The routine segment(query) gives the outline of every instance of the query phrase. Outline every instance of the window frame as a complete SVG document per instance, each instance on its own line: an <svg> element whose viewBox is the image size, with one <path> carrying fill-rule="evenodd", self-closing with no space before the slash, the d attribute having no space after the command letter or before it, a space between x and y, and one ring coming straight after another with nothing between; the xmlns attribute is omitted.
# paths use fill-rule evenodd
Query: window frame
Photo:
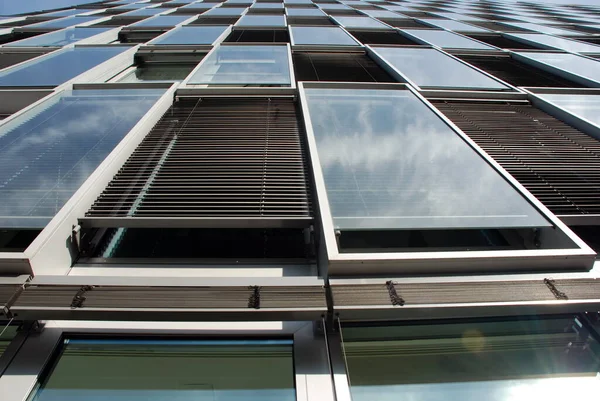
<svg viewBox="0 0 600 401"><path fill-rule="evenodd" d="M187 323L165 322L48 321L39 333L27 337L23 342L20 350L7 366L4 375L0 376L0 391L8 397L2 401L23 401L34 395L48 370L60 357L59 353L64 340L70 337L83 336L95 338L108 338L131 337L165 339L197 339L223 337L230 340L254 338L293 339L293 358L296 401L334 401L334 390L330 377L330 371L327 348L327 338L316 329L317 322L294 321L290 322L222 322L191 322Z"/></svg>
<svg viewBox="0 0 600 401"><path fill-rule="evenodd" d="M310 164L312 168L317 208L321 221L319 228L321 240L319 252L327 257L323 262L330 276L345 275L427 273L441 274L451 271L489 273L505 270L517 270L527 272L543 269L581 270L584 265L588 270L592 268L596 253L572 232L564 223L553 214L515 179L444 115L428 102L423 94L406 84L377 83L373 84L299 82L299 95L306 130ZM316 141L312 126L305 88L352 89L375 89L408 90L421 101L499 174L544 217L548 220L579 248L571 249L517 250L418 252L355 253L343 253L339 250L336 237L336 231L328 200L327 191L319 159ZM486 271L479 268L481 264L486 264ZM467 97L474 92L464 92ZM368 265L368 272L364 269Z"/></svg>

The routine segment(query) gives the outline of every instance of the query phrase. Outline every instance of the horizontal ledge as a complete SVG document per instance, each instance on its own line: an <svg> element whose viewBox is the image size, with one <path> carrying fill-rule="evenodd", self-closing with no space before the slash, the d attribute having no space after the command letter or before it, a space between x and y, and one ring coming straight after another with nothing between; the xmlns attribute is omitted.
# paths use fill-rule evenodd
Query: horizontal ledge
<svg viewBox="0 0 600 401"><path fill-rule="evenodd" d="M220 217L216 218L194 217L83 217L78 219L80 225L84 228L189 228L304 228L309 227L313 222L313 217L308 217L283 218L277 217L261 217L257 218L253 217Z"/></svg>

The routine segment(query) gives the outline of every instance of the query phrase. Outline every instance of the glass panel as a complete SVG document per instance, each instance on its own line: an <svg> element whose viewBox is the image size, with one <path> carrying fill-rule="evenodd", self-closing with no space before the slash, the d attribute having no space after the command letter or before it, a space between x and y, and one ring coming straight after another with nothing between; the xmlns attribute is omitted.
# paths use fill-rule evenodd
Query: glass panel
<svg viewBox="0 0 600 401"><path fill-rule="evenodd" d="M235 401L239 400L260 401L295 401L292 341L251 341L129 340L66 340L63 350L50 374L42 383L32 401L97 401L101 400L122 401L142 400L153 401Z"/></svg>
<svg viewBox="0 0 600 401"><path fill-rule="evenodd" d="M237 24L237 26L244 27L285 27L286 23L285 16L281 15L244 15Z"/></svg>
<svg viewBox="0 0 600 401"><path fill-rule="evenodd" d="M598 61L572 54L525 52L517 53L530 59L538 61L543 63L583 77L600 83L600 65Z"/></svg>
<svg viewBox="0 0 600 401"><path fill-rule="evenodd" d="M324 10L354 10L350 7L342 4L328 3L324 3L322 4L318 4L319 7Z"/></svg>
<svg viewBox="0 0 600 401"><path fill-rule="evenodd" d="M291 80L289 68L289 61L287 47L283 46L221 46L208 55L199 69L191 78L189 84L238 85L268 85L287 86L291 85Z"/></svg>
<svg viewBox="0 0 600 401"><path fill-rule="evenodd" d="M247 8L227 7L219 7L208 10L204 14L203 12L203 16L240 16L246 9Z"/></svg>
<svg viewBox="0 0 600 401"><path fill-rule="evenodd" d="M119 15L122 16L128 16L126 17L135 16L150 16L157 15L163 12L171 10L170 8L146 8L144 9L136 10L122 14Z"/></svg>
<svg viewBox="0 0 600 401"><path fill-rule="evenodd" d="M497 49L493 47L447 31L425 30L406 30L402 30L402 31L434 45L445 48L470 49L485 49L490 50Z"/></svg>
<svg viewBox="0 0 600 401"><path fill-rule="evenodd" d="M302 8L287 8L286 11L287 15L291 17L322 17L327 15L321 10L316 8L308 8L310 9Z"/></svg>
<svg viewBox="0 0 600 401"><path fill-rule="evenodd" d="M387 18L394 19L403 18L407 18L406 16L386 10L362 10L362 12L369 16L376 18Z"/></svg>
<svg viewBox="0 0 600 401"><path fill-rule="evenodd" d="M386 29L392 29L387 26L379 21L368 17L353 17L339 16L335 16L335 20L341 25L346 28L363 28Z"/></svg>
<svg viewBox="0 0 600 401"><path fill-rule="evenodd" d="M583 397L600 392L600 347L576 318L555 318L553 319L486 321L446 324L404 325L381 327L353 327L343 328L344 347L353 401L445 401L449 400L524 401L538 400L553 401Z"/></svg>
<svg viewBox="0 0 600 401"><path fill-rule="evenodd" d="M107 31L114 28L90 28L79 27L75 28L68 28L64 30L57 31L42 35L37 36L19 41L6 44L3 46L14 47L59 46L64 46L93 36Z"/></svg>
<svg viewBox="0 0 600 401"><path fill-rule="evenodd" d="M251 8L256 9L282 9L283 7L283 3L254 3Z"/></svg>
<svg viewBox="0 0 600 401"><path fill-rule="evenodd" d="M407 90L324 89L310 88L305 91L333 221L336 229L357 230L365 229L484 228L548 226L548 222L496 171L425 104Z"/></svg>
<svg viewBox="0 0 600 401"><path fill-rule="evenodd" d="M69 10L64 10L52 12L41 14L41 16L48 17L50 16L55 17L71 16L88 12L94 11L96 10L90 9L67 9Z"/></svg>
<svg viewBox="0 0 600 401"><path fill-rule="evenodd" d="M174 16L158 16L149 18L138 22L129 26L133 27L171 27L191 18L193 16L187 15L176 15Z"/></svg>
<svg viewBox="0 0 600 401"><path fill-rule="evenodd" d="M96 20L103 17L101 16L78 16L76 17L70 17L48 21L30 25L28 25L28 28L64 28L87 22Z"/></svg>
<svg viewBox="0 0 600 401"><path fill-rule="evenodd" d="M477 71L465 64L450 57L443 53L433 49L406 48L392 47L373 47L376 52L407 78L419 86L426 87L464 88L479 89L509 89L509 87Z"/></svg>
<svg viewBox="0 0 600 401"><path fill-rule="evenodd" d="M104 159L165 91L165 89L128 89L124 90L82 90L68 91L47 101L0 128L0 228L43 228Z"/></svg>
<svg viewBox="0 0 600 401"><path fill-rule="evenodd" d="M434 15L438 15L447 18L463 21L485 21L484 19L468 15L461 14L448 12L435 12Z"/></svg>
<svg viewBox="0 0 600 401"><path fill-rule="evenodd" d="M225 26L182 26L171 31L163 37L152 42L152 44L169 45L209 45L219 38L219 36L229 27Z"/></svg>
<svg viewBox="0 0 600 401"><path fill-rule="evenodd" d="M158 64L149 63L135 68L136 69L118 81L121 82L144 82L148 81L159 82L172 82L184 80L191 72L195 68L196 64L188 64L180 63L174 64L156 63Z"/></svg>
<svg viewBox="0 0 600 401"><path fill-rule="evenodd" d="M0 358L4 352L11 342L14 337L16 336L17 332L18 326L15 325L6 327L6 322L0 322L0 328L1 326L0 332L4 331L0 336Z"/></svg>
<svg viewBox="0 0 600 401"><path fill-rule="evenodd" d="M516 33L508 35L508 36L522 39L527 42L539 43L556 49L574 52L593 52L600 53L600 46L596 46L591 44L586 43L543 34L523 34Z"/></svg>
<svg viewBox="0 0 600 401"><path fill-rule="evenodd" d="M491 32L488 30L484 29L471 25L457 21L450 20L430 19L420 19L420 21L426 22L433 25L443 28L459 32Z"/></svg>
<svg viewBox="0 0 600 401"><path fill-rule="evenodd" d="M577 32L560 28L556 28L538 24L532 23L522 22L524 23L516 22L506 22L505 24L518 27L525 29L529 29L534 31L548 34L567 35L573 35Z"/></svg>
<svg viewBox="0 0 600 401"><path fill-rule="evenodd" d="M551 102L565 109L576 116L583 118L599 126L600 126L600 96L594 95L583 95L561 94L536 94L536 96Z"/></svg>
<svg viewBox="0 0 600 401"><path fill-rule="evenodd" d="M338 45L359 46L361 45L342 29L338 27L317 27L291 26L290 29L292 36L294 45Z"/></svg>
<svg viewBox="0 0 600 401"><path fill-rule="evenodd" d="M0 87L23 86L57 86L71 79L121 53L129 49L127 46L107 46L105 47L79 47L64 49L15 67L4 70L0 72Z"/></svg>

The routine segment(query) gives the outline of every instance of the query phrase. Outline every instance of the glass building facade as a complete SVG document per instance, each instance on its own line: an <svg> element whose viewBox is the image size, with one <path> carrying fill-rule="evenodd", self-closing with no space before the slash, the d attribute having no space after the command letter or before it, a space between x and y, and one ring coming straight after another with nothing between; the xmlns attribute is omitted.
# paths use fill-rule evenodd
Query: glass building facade
<svg viewBox="0 0 600 401"><path fill-rule="evenodd" d="M0 8L0 397L2 401L197 400L203 401L534 400L559 400L600 393L600 265L596 265L600 237L600 5L460 0L107 0L71 1L55 0Z"/></svg>

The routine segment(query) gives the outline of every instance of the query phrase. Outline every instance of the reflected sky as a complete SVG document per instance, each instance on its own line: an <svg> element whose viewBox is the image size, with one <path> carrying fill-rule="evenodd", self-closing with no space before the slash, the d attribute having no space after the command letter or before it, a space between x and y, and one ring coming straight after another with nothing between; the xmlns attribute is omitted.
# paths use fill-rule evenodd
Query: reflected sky
<svg viewBox="0 0 600 401"><path fill-rule="evenodd" d="M574 35L578 32L567 30L568 29L556 28L540 24L525 22L502 22L505 24L509 24L509 25L532 30L538 32L549 34L566 35Z"/></svg>
<svg viewBox="0 0 600 401"><path fill-rule="evenodd" d="M28 28L63 28L73 26L79 24L96 20L106 16L74 16L72 17L68 17L29 25Z"/></svg>
<svg viewBox="0 0 600 401"><path fill-rule="evenodd" d="M228 27L226 26L183 26L175 29L159 39L152 42L152 44L169 45L187 45L202 44L211 45Z"/></svg>
<svg viewBox="0 0 600 401"><path fill-rule="evenodd" d="M548 222L487 163L423 103L407 90L310 89L306 90L312 126L317 143L318 153L335 227L342 229L377 229L470 228L547 226Z"/></svg>
<svg viewBox="0 0 600 401"><path fill-rule="evenodd" d="M417 37L433 45L445 48L482 49L493 50L496 48L453 33L446 31L406 29L401 31L403 31L408 33L413 36Z"/></svg>
<svg viewBox="0 0 600 401"><path fill-rule="evenodd" d="M48 379L44 381L32 401L165 401L295 401L292 345L279 345L257 344L237 345L235 341L230 345L201 345L193 344L185 345L185 340L175 344L120 344L116 341L97 344L91 343L68 344Z"/></svg>
<svg viewBox="0 0 600 401"><path fill-rule="evenodd" d="M361 45L342 29L338 27L328 27L292 26L290 29L293 39L293 45L330 45L353 46L359 46Z"/></svg>
<svg viewBox="0 0 600 401"><path fill-rule="evenodd" d="M193 16L187 15L170 15L166 16L160 15L154 17L148 18L131 25L129 26L136 27L169 27L174 26L186 20L191 18Z"/></svg>
<svg viewBox="0 0 600 401"><path fill-rule="evenodd" d="M6 44L7 47L24 47L47 46L64 46L71 43L94 36L114 28L107 27L101 28L88 28L82 27L80 28L70 28L33 37L19 41Z"/></svg>
<svg viewBox="0 0 600 401"><path fill-rule="evenodd" d="M117 55L131 48L127 46L106 46L104 47L78 47L65 49L51 53L35 60L30 61L15 67L6 69L0 72L0 87L26 86L57 86L79 75Z"/></svg>
<svg viewBox="0 0 600 401"><path fill-rule="evenodd" d="M236 25L242 27L254 27L258 26L273 27L285 27L286 22L284 15L260 15L252 14L254 15L245 14L239 21Z"/></svg>
<svg viewBox="0 0 600 401"><path fill-rule="evenodd" d="M524 34L515 33L507 35L509 37L519 38L529 42L539 43L556 49L560 49L573 52L591 52L600 53L600 46L593 45L585 42L576 41L549 35L541 34Z"/></svg>
<svg viewBox="0 0 600 401"><path fill-rule="evenodd" d="M334 16L335 20L339 22L339 24L346 28L360 28L383 29L390 29L389 27L379 21L372 18L355 16L356 17L348 16Z"/></svg>
<svg viewBox="0 0 600 401"><path fill-rule="evenodd" d="M310 16L323 17L327 15L321 10L316 8L314 8L306 9L302 8L287 8L286 11L287 15L293 17L312 17Z"/></svg>
<svg viewBox="0 0 600 401"><path fill-rule="evenodd" d="M243 85L291 85L287 46L241 46L233 45L219 47L206 57L200 68L191 78L189 84Z"/></svg>
<svg viewBox="0 0 600 401"><path fill-rule="evenodd" d="M419 86L426 87L463 88L507 90L509 87L483 74L435 49L384 47L372 47L375 51L407 78Z"/></svg>
<svg viewBox="0 0 600 401"><path fill-rule="evenodd" d="M600 83L600 62L587 58L572 54L558 53L517 52L517 53L526 57L543 63L586 78L596 82Z"/></svg>
<svg viewBox="0 0 600 401"><path fill-rule="evenodd" d="M18 118L0 127L0 227L27 228L43 228L104 159L163 93L164 89L124 90L83 90L69 91L36 107Z"/></svg>
<svg viewBox="0 0 600 401"><path fill-rule="evenodd" d="M591 122L594 123L600 127L600 96L594 95L553 94L536 94L536 96L551 102L565 109L576 116L586 119Z"/></svg>
<svg viewBox="0 0 600 401"><path fill-rule="evenodd" d="M488 30L471 25L457 21L452 20L430 19L420 19L420 20L440 27L458 32L491 32Z"/></svg>

